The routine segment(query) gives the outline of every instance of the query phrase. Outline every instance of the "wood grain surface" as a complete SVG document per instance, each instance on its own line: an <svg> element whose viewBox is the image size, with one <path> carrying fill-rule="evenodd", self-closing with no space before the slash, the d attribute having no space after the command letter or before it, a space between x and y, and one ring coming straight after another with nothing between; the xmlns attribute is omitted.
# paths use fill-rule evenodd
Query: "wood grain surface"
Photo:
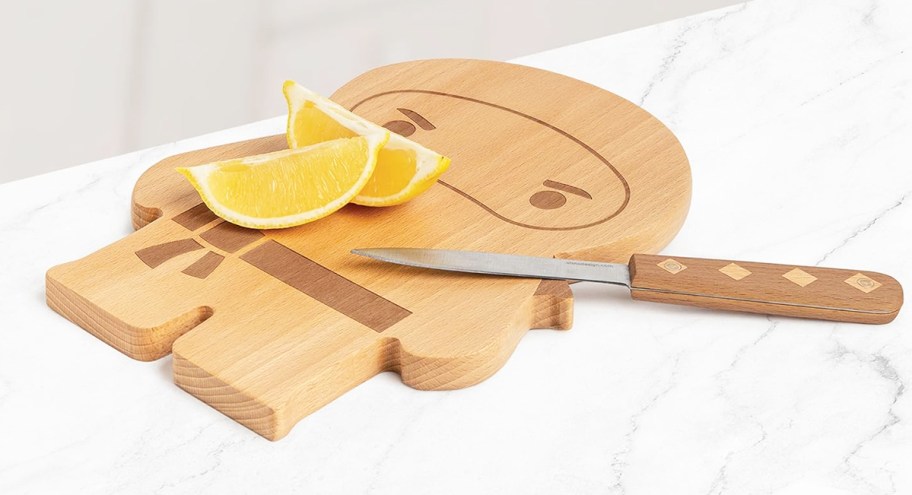
<svg viewBox="0 0 912 495"><path fill-rule="evenodd" d="M630 259L631 294L634 299L698 306L707 308L848 322L881 324L893 321L904 301L901 285L889 275L868 271L750 262L636 254Z"/></svg>
<svg viewBox="0 0 912 495"><path fill-rule="evenodd" d="M483 381L503 365L524 333L531 328L570 328L573 298L565 282L442 273L372 262L350 254L350 249L389 246L467 249L624 262L635 252L655 253L675 235L686 216L691 192L689 165L682 148L670 131L647 112L607 91L558 74L506 63L465 60L431 60L398 64L372 70L342 87L331 97L356 112L452 158L452 165L437 185L404 206L372 208L350 205L323 220L291 229L259 232L228 225L205 209L195 191L173 168L284 149L285 136L273 136L176 155L149 168L134 188L132 213L137 232L80 260L52 268L47 275L47 300L51 307L117 349L136 359L153 360L172 352L175 384L270 440L283 437L302 418L381 371L396 371L411 388L430 390L461 388Z"/></svg>

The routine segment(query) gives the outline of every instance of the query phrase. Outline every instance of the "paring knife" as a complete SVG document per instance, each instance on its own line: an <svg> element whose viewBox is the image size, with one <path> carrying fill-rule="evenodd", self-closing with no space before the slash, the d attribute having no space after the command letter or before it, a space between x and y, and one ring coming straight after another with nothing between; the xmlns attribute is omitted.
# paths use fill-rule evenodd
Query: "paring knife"
<svg viewBox="0 0 912 495"><path fill-rule="evenodd" d="M888 323L896 317L903 300L901 285L893 278L877 272L803 266L638 254L632 256L628 264L621 264L467 251L407 248L378 248L374 249L356 249L351 253L386 262L415 267L451 271L541 279L600 282L630 287L632 299L697 306L716 309L837 321L876 324Z"/></svg>

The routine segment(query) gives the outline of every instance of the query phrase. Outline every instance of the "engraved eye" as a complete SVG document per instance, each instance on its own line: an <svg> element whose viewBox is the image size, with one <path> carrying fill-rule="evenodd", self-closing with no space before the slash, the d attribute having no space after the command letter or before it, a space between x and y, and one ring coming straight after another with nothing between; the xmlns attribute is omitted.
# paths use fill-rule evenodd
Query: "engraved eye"
<svg viewBox="0 0 912 495"><path fill-rule="evenodd" d="M382 126L393 132L406 137L411 136L416 130L416 126L411 122L404 120L395 120L386 123ZM424 130L428 131L436 129L434 125L421 115L415 111L405 108L397 108L397 110Z"/></svg>
<svg viewBox="0 0 912 495"><path fill-rule="evenodd" d="M568 193L576 195L591 200L592 196L586 191L580 188L570 185L548 179L541 184L550 188L559 190Z"/></svg>
<svg viewBox="0 0 912 495"><path fill-rule="evenodd" d="M559 208L565 205L567 201L566 195L556 191L540 191L533 194L529 199L531 205L537 208L547 210Z"/></svg>
<svg viewBox="0 0 912 495"><path fill-rule="evenodd" d="M415 125L407 121L401 120L395 120L386 123L382 126L394 133L407 137L411 136L416 130Z"/></svg>

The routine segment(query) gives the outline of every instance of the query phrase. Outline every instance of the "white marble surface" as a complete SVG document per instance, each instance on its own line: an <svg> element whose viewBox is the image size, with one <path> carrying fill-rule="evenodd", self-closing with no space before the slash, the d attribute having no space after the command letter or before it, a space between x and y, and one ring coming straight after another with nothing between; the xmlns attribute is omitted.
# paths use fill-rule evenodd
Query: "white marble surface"
<svg viewBox="0 0 912 495"><path fill-rule="evenodd" d="M0 493L369 493L848 494L912 493L912 401L905 385L912 379L912 310L906 308L891 325L876 327L730 314L626 301L622 292L606 286L576 285L576 328L569 332L533 331L522 341L507 365L489 381L459 392L419 392L402 385L394 374L379 375L301 422L285 439L271 444L172 385L169 358L146 364L125 358L44 306L43 274L48 267L86 254L129 233L128 199L134 181L145 168L168 154L281 130L280 118L0 186ZM865 268L886 272L912 287L912 171L908 149L912 132L912 5L904 0L760 1L531 56L517 61L588 80L643 105L677 132L693 166L694 198L688 222L666 253Z"/></svg>

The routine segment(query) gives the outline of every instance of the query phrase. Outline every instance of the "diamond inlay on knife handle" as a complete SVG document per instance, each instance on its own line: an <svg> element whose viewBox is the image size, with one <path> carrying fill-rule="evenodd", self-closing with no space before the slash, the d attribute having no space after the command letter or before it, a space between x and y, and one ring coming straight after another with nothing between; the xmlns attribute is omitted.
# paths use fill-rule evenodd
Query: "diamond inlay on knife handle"
<svg viewBox="0 0 912 495"><path fill-rule="evenodd" d="M848 322L882 324L894 320L902 304L903 298L901 285L892 277L879 273L867 271L748 262L636 254L632 257L629 264L631 279L631 295L635 299L737 311Z"/></svg>

